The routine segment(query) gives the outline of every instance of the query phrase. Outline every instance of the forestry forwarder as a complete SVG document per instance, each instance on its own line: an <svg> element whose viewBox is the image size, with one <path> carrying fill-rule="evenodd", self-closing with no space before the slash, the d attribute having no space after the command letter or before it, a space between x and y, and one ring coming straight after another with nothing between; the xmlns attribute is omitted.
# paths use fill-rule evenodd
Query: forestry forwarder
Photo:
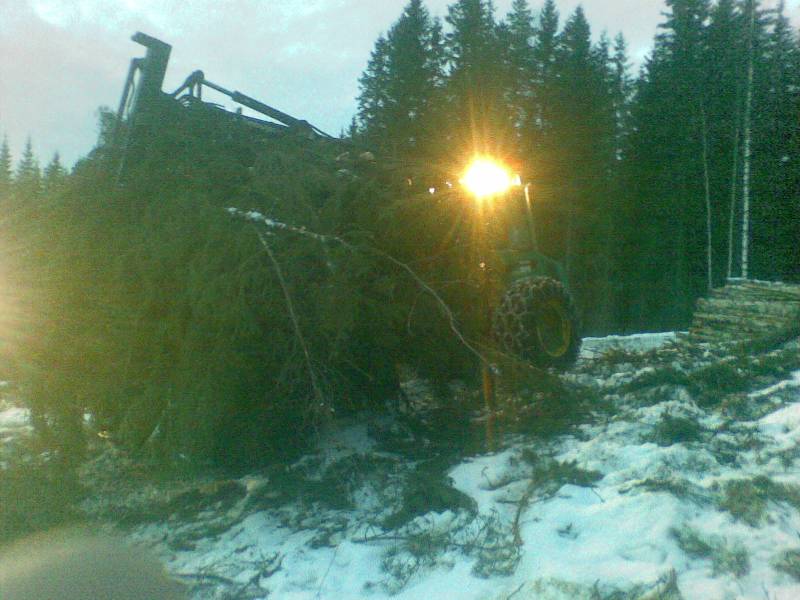
<svg viewBox="0 0 800 600"><path fill-rule="evenodd" d="M576 361L581 342L563 265L539 251L532 207L532 184L524 184L506 168L487 157L477 157L460 178L461 185L475 198L479 222L483 221L493 207L503 208L505 229L500 237L507 239L502 248L493 234L483 236L487 248L480 258L481 268L486 277L483 300L487 311L487 337L502 350L542 367L567 368ZM288 135L324 143L345 144L321 131L306 121L295 118L237 91L231 91L206 79L202 71L194 71L174 93L163 92L162 88L171 51L169 44L138 31L131 39L146 48L146 56L132 59L119 105L113 141L117 163L117 180L124 184L127 168L146 152L149 141L169 112L189 107L207 111L208 118L236 119L252 125L253 136ZM232 113L217 105L202 100L204 86L225 95L238 104L272 120L268 120L242 115L240 109ZM503 265L499 268L489 268L490 256L499 256ZM502 281L489 281L493 272L503 272Z"/></svg>

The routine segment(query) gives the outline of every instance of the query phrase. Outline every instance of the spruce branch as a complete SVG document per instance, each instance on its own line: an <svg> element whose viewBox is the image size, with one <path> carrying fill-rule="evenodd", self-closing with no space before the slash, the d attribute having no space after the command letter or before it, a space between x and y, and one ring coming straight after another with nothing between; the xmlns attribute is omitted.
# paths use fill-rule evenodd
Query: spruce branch
<svg viewBox="0 0 800 600"><path fill-rule="evenodd" d="M464 335L458 327L456 317L452 310L436 291L426 282L408 265L386 252L371 246L367 246L363 249L395 265L408 274L422 290L429 294L436 302L440 309L447 319L451 330L460 343L483 363L494 370L494 366L485 355L480 352ZM256 223L263 225L274 231L281 231L298 235L313 239L321 243L335 243L354 253L359 253L360 249L340 237L313 232L303 227L297 227L271 219L256 211L245 211L231 207L226 210L232 215ZM259 235L263 245L267 238L259 231Z"/></svg>
<svg viewBox="0 0 800 600"><path fill-rule="evenodd" d="M311 362L311 356L304 336L303 335L295 309L294 304L280 265L266 238L261 231L256 231L259 238L274 269L283 293L286 305L296 337L301 347L309 375L310 380L319 408L325 407L326 403L325 398L319 385L316 373Z"/></svg>

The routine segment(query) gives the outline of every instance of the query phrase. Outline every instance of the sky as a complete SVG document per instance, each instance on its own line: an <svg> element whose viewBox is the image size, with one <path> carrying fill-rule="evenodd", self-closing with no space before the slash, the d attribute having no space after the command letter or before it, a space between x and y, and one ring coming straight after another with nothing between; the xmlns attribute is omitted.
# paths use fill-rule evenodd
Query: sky
<svg viewBox="0 0 800 600"><path fill-rule="evenodd" d="M242 92L336 135L346 126L355 112L359 80L375 41L400 15L408 0L0 0L0 136L6 135L16 160L29 135L36 155L46 164L57 150L68 167L92 148L97 137L97 109L101 106L117 107L131 57L142 55L142 48L129 39L134 32L143 31L174 46L164 88L173 90L195 69L202 69L210 81ZM582 3L595 36L605 30L612 37L621 30L627 39L632 60L638 64L649 50L664 8L662 0L556 0L563 20ZM426 0L432 14L443 17L452 0ZM800 0L786 0L787 12L795 24L800 23ZM498 18L506 15L512 0L495 0ZM532 10L538 11L544 0L531 0Z"/></svg>

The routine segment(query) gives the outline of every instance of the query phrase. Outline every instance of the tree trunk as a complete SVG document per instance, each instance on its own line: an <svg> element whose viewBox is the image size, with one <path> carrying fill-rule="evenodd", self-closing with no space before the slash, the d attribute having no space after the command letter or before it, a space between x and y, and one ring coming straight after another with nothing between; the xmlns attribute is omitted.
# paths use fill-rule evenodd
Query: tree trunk
<svg viewBox="0 0 800 600"><path fill-rule="evenodd" d="M676 238L673 292L675 296L673 302L674 309L669 316L669 327L673 327L687 316L691 303L688 276L688 250L687 245L688 237L687 230L688 226L687 222L686 207L681 207L678 216L678 229ZM680 188L681 192L680 197L687 198L687 192L685 182Z"/></svg>
<svg viewBox="0 0 800 600"><path fill-rule="evenodd" d="M738 93L735 110L735 128L733 150L733 156L731 178L731 192L728 231L728 249L727 280L733 277L734 234L735 215L736 211L738 166L741 119L739 111Z"/></svg>
<svg viewBox="0 0 800 600"><path fill-rule="evenodd" d="M708 139L707 122L705 110L701 103L700 109L702 122L702 153L704 180L704 187L706 214L706 242L707 246L706 250L707 264L707 287L709 291L713 288L713 261L712 238L712 213L710 191L709 169L708 158Z"/></svg>
<svg viewBox="0 0 800 600"><path fill-rule="evenodd" d="M751 119L753 88L754 66L753 50L755 27L755 0L748 0L750 27L748 41L748 61L747 84L744 117L744 154L743 177L743 204L742 227L742 278L747 279L749 275L749 249L750 227L750 186L751 164Z"/></svg>

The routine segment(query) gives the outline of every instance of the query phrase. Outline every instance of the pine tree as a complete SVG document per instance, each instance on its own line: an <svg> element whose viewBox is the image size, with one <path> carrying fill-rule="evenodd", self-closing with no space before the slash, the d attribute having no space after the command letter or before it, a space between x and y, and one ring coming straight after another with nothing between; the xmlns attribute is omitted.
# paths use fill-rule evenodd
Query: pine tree
<svg viewBox="0 0 800 600"><path fill-rule="evenodd" d="M20 160L18 164L14 180L15 186L15 194L22 199L33 199L39 196L41 192L41 172L38 161L33 152L31 138L28 137Z"/></svg>
<svg viewBox="0 0 800 600"><path fill-rule="evenodd" d="M7 136L4 136L2 144L0 147L0 199L7 199L11 193L13 184L12 162L12 158Z"/></svg>

